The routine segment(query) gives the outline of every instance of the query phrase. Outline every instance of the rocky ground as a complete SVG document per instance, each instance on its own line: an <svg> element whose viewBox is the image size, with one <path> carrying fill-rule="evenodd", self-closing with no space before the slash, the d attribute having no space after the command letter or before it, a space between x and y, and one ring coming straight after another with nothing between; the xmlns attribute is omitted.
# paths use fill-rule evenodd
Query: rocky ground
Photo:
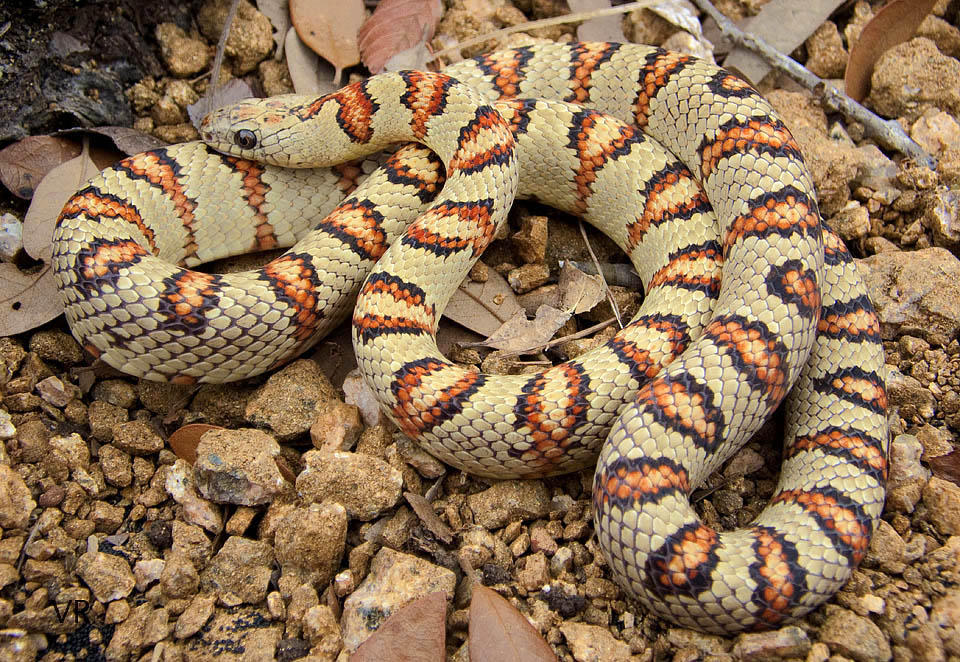
<svg viewBox="0 0 960 662"><path fill-rule="evenodd" d="M893 422L887 507L863 566L834 600L794 626L730 639L681 630L644 614L613 582L592 533L589 472L547 480L488 482L451 470L410 444L387 424L365 425L358 407L343 401L349 358L332 354L329 345L261 380L197 388L149 383L83 367L90 364L62 321L0 342L0 660L333 660L353 649L380 620L370 615L436 589L452 596L448 625L449 660L464 660L468 602L475 580L492 586L526 614L563 660L772 660L900 662L960 659L960 488L947 460L960 427L960 84L958 3L940 2L915 39L893 49L877 64L868 106L899 123L940 162L935 172L883 151L864 137L864 127L824 114L809 92L778 78L760 86L799 140L816 179L822 212L856 254L883 324ZM0 5L0 142L81 123L132 125L170 142L195 138L184 108L202 94L224 3L37 2ZM773 424L709 480L710 493L696 505L706 523L725 529L746 523L762 508L773 489L779 461ZM273 46L266 17L246 6L237 17L248 40L227 61L233 74L252 75L269 94L289 88L283 65L268 58ZM795 55L824 78L842 76L845 43L855 40L871 11L861 1L836 21L825 23ZM550 223L525 223L527 252L555 272L558 257L589 260L574 223L547 210L521 206L514 219L546 214ZM550 13L550 2L519 2L509 11L478 11L490 3L451 3L438 32L462 38L501 27L504 15ZM170 434L191 422L225 427L203 436L192 465L168 445ZM661 21L639 12L628 17L628 37L658 44L671 33ZM500 243L486 263L503 274L525 267L509 240ZM730 15L741 16L764 3L717 3ZM0 210L22 215L24 203L3 196ZM571 355L599 342L588 338L561 348ZM566 25L540 37L569 38ZM620 261L601 244L600 261ZM619 292L627 309L638 296ZM104 93L91 103L90 88Z"/></svg>

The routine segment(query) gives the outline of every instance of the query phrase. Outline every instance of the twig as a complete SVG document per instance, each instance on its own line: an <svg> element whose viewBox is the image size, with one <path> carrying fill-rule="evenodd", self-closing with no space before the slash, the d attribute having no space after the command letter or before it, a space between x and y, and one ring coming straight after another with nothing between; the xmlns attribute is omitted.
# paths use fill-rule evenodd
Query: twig
<svg viewBox="0 0 960 662"><path fill-rule="evenodd" d="M624 328L619 307L602 271L600 264L593 250L585 229L582 219L578 221L579 229L589 254L598 274L611 307L620 328Z"/></svg>
<svg viewBox="0 0 960 662"><path fill-rule="evenodd" d="M525 354L532 354L533 350L539 348L540 353L559 344L585 337L601 330L617 322L617 318L613 317L582 330L559 338L556 338L535 348L530 348L522 350L518 350L504 351L499 355L503 358L508 358ZM476 346L480 346L484 343L475 343ZM464 343L461 343L462 346L468 346Z"/></svg>
<svg viewBox="0 0 960 662"><path fill-rule="evenodd" d="M801 65L781 53L759 38L744 32L717 10L709 0L693 0L694 4L716 22L722 34L737 45L757 53L771 65L790 76L819 97L824 106L863 124L867 133L888 149L895 150L915 159L917 163L932 168L936 168L936 160L907 135L896 121L881 118L843 93L833 85L817 76Z"/></svg>
<svg viewBox="0 0 960 662"><path fill-rule="evenodd" d="M217 47L211 75L210 89L207 96L211 99L210 109L217 107L212 102L217 91L220 87L220 72L225 52L226 45L230 32L239 4L239 0L233 0L226 15L224 25Z"/></svg>

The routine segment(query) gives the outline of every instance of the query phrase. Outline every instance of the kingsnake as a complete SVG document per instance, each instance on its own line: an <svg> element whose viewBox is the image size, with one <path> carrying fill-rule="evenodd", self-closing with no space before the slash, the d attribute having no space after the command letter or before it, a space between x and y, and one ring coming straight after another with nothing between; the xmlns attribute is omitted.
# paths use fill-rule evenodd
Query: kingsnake
<svg viewBox="0 0 960 662"><path fill-rule="evenodd" d="M742 80L692 57L635 44L576 43L544 45L493 53L446 68L445 75L411 72L377 76L316 100L289 96L241 103L209 115L200 132L223 156L196 142L129 158L95 179L64 208L55 237L54 265L73 332L84 345L116 368L147 379L191 382L235 380L265 371L302 351L349 310L349 303L322 310L329 292L363 283L353 316L354 343L363 376L398 427L444 461L471 473L493 477L541 477L597 464L593 492L597 537L616 577L645 607L681 625L721 633L774 626L800 616L832 596L863 557L883 502L888 437L882 348L877 320L848 251L819 218L811 180L796 143L770 107ZM596 351L534 375L490 376L448 362L437 350L433 335L445 303L503 222L519 181L526 194L599 221L634 260L648 290L644 305L631 324ZM687 500L691 491L746 442L788 393L783 473L770 505L748 528L719 534L701 523ZM188 271L185 267L252 248L289 245L316 208L328 209L328 186L352 182L356 169L305 171L268 166L334 165L407 139L427 144L446 165L446 184L431 203L443 176L425 151L405 147L291 250L256 272L218 276ZM634 128L600 114L541 99L579 104L637 125L681 159L677 164ZM424 213L384 252L384 243L427 203ZM719 219L715 222L694 180L700 181Z"/></svg>

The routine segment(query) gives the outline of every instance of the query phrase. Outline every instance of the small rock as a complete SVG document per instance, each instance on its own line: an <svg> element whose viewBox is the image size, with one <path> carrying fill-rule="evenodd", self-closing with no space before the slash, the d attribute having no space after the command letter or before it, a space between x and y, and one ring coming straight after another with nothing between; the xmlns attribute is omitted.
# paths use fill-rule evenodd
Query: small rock
<svg viewBox="0 0 960 662"><path fill-rule="evenodd" d="M174 636L178 639L188 638L199 632L214 614L216 601L216 596L212 594L205 594L201 593L194 596L189 606L179 617L174 628Z"/></svg>
<svg viewBox="0 0 960 662"><path fill-rule="evenodd" d="M512 290L518 294L528 292L542 285L548 281L550 276L549 269L545 264L540 263L538 264L526 264L515 268L510 271L507 276L507 280Z"/></svg>
<svg viewBox="0 0 960 662"><path fill-rule="evenodd" d="M58 453L66 460L67 464L71 471L79 469L88 470L90 467L90 453L88 445L78 434L74 433L69 436L56 436L50 439L50 445L54 451Z"/></svg>
<svg viewBox="0 0 960 662"><path fill-rule="evenodd" d="M212 546L210 541L199 526L191 525L175 519L172 524L170 535L171 539L170 546L171 551L184 554L189 557L196 568L201 569L205 567L209 561L212 550Z"/></svg>
<svg viewBox="0 0 960 662"><path fill-rule="evenodd" d="M486 490L468 497L468 504L473 513L476 523L489 530L500 528L513 521L546 517L550 513L551 505L550 494L543 482L538 480L505 480L496 483Z"/></svg>
<svg viewBox="0 0 960 662"><path fill-rule="evenodd" d="M91 394L95 400L101 400L108 403L128 410L137 406L138 402L136 390L133 385L122 379L109 379L96 382L91 392Z"/></svg>
<svg viewBox="0 0 960 662"><path fill-rule="evenodd" d="M584 623L565 621L559 627L574 658L578 662L628 662L631 658L631 649L628 643L618 640L611 634L608 628Z"/></svg>
<svg viewBox="0 0 960 662"><path fill-rule="evenodd" d="M922 491L932 473L920 463L923 447L914 435L899 434L891 443L888 462L889 462L888 491L886 507L896 512L911 513L921 497Z"/></svg>
<svg viewBox="0 0 960 662"><path fill-rule="evenodd" d="M66 366L79 364L84 362L83 352L79 344L71 335L60 330L42 330L32 334L29 343L29 350L36 353L38 357L45 361L52 361Z"/></svg>
<svg viewBox="0 0 960 662"><path fill-rule="evenodd" d="M195 483L193 468L184 460L178 459L173 466L168 469L164 483L165 490L173 499L183 507L183 517L189 523L198 525L213 533L219 533L223 527L222 515L219 507L205 499L201 497Z"/></svg>
<svg viewBox="0 0 960 662"><path fill-rule="evenodd" d="M339 567L345 548L348 521L345 509L338 503L323 503L295 509L278 525L275 535L275 553L285 575L280 580L286 584L298 585L308 582L318 586L325 586L332 580Z"/></svg>
<svg viewBox="0 0 960 662"><path fill-rule="evenodd" d="M313 446L318 449L329 451L348 451L353 447L363 431L363 426L359 410L357 406L339 402L332 402L330 407L317 414L309 430Z"/></svg>
<svg viewBox="0 0 960 662"><path fill-rule="evenodd" d="M78 574L91 590L98 601L105 603L115 600L126 598L131 592L135 586L136 580L127 561L121 557L101 552L87 552L78 559L76 569Z"/></svg>
<svg viewBox="0 0 960 662"><path fill-rule="evenodd" d="M308 609L303 618L303 634L313 648L313 655L327 656L330 660L338 653L342 644L340 627L332 610L328 605L317 605Z"/></svg>
<svg viewBox="0 0 960 662"><path fill-rule="evenodd" d="M952 436L949 431L939 429L930 424L926 424L916 431L916 437L923 447L923 452L922 459L927 460L945 455L953 451Z"/></svg>
<svg viewBox="0 0 960 662"><path fill-rule="evenodd" d="M136 582L136 589L141 592L145 591L152 583L159 580L166 564L165 560L159 559L140 560L136 562L133 569L134 575Z"/></svg>
<svg viewBox="0 0 960 662"><path fill-rule="evenodd" d="M541 263L545 262L548 233L547 216L537 215L535 216L525 216L521 218L521 230L512 236L512 246L519 258L525 263L530 264Z"/></svg>
<svg viewBox="0 0 960 662"><path fill-rule="evenodd" d="M197 459L193 467L198 489L204 497L214 502L248 506L256 506L268 503L283 491L285 482L274 459L280 455L280 446L273 437L259 430L244 428L239 430L212 429L202 434L197 450Z"/></svg>
<svg viewBox="0 0 960 662"><path fill-rule="evenodd" d="M210 50L203 41L191 38L174 23L162 23L156 26L155 35L160 48L162 58L167 68L174 76L185 77L196 75L206 67L210 60Z"/></svg>
<svg viewBox="0 0 960 662"><path fill-rule="evenodd" d="M258 11L246 0L240 1L225 47L225 55L232 62L234 73L240 75L251 72L273 50L272 25L267 17ZM202 5L197 18L201 33L214 44L219 40L231 1L227 0L213 0Z"/></svg>
<svg viewBox="0 0 960 662"><path fill-rule="evenodd" d="M923 490L923 501L928 508L927 517L943 535L955 535L960 533L960 487L950 481L934 476L927 483Z"/></svg>
<svg viewBox="0 0 960 662"><path fill-rule="evenodd" d="M876 567L889 574L901 574L906 567L905 559L906 551L906 544L903 539L890 524L883 520L879 520L869 546L865 561L866 567Z"/></svg>
<svg viewBox="0 0 960 662"><path fill-rule="evenodd" d="M186 406L194 386L140 380L135 388L138 399L146 409L161 416L165 417Z"/></svg>
<svg viewBox="0 0 960 662"><path fill-rule="evenodd" d="M366 521L393 507L400 500L403 481L400 472L381 460L369 455L357 453L331 452L312 450L302 456L304 467L296 481L297 493L305 503L335 501L343 505L350 517Z"/></svg>
<svg viewBox="0 0 960 662"><path fill-rule="evenodd" d="M255 387L232 383L230 384L204 384L195 395L190 405L191 411L201 416L203 421L216 425L232 428L242 427L245 422L245 410L250 398L256 391Z"/></svg>
<svg viewBox="0 0 960 662"><path fill-rule="evenodd" d="M935 245L949 249L955 249L960 247L960 197L954 189L944 186L939 186L926 200L925 211L920 220L923 226L932 232Z"/></svg>
<svg viewBox="0 0 960 662"><path fill-rule="evenodd" d="M808 56L806 67L811 71L822 78L843 78L848 56L836 24L828 20L823 23L806 41L806 47Z"/></svg>
<svg viewBox="0 0 960 662"><path fill-rule="evenodd" d="M130 486L133 482L132 463L130 455L121 451L110 445L100 447L99 454L99 464L104 476L105 481L109 484L121 488Z"/></svg>
<svg viewBox="0 0 960 662"><path fill-rule="evenodd" d="M163 449L165 444L163 439L147 422L137 420L115 424L113 428L113 445L119 449L132 455L143 456L156 453Z"/></svg>
<svg viewBox="0 0 960 662"><path fill-rule="evenodd" d="M848 610L838 608L830 614L820 630L820 641L827 644L833 652L852 659L856 662L886 662L892 658L892 652L886 637L877 625L871 621Z"/></svg>
<svg viewBox="0 0 960 662"><path fill-rule="evenodd" d="M57 376L50 376L37 383L35 388L37 392L43 400L58 408L62 408L75 397L79 395L79 391L76 387L68 388Z"/></svg>
<svg viewBox="0 0 960 662"><path fill-rule="evenodd" d="M946 594L934 601L930 613L930 623L937 628L947 653L953 656L960 656L960 590L951 587Z"/></svg>
<svg viewBox="0 0 960 662"><path fill-rule="evenodd" d="M276 662L276 652L283 633L283 623L271 623L266 608L256 607L242 607L229 610L217 610L208 624L195 635L184 643L184 654L183 659L192 662Z"/></svg>
<svg viewBox="0 0 960 662"><path fill-rule="evenodd" d="M870 219L868 210L856 201L850 201L845 208L834 215L830 220L831 226L845 242L854 242L868 236L870 229Z"/></svg>
<svg viewBox="0 0 960 662"><path fill-rule="evenodd" d="M774 631L742 634L735 643L732 652L735 659L748 660L752 662L776 662L790 658L805 658L811 647L811 643L806 632L795 626L787 626Z"/></svg>
<svg viewBox="0 0 960 662"><path fill-rule="evenodd" d="M941 110L931 108L922 115L912 126L910 132L911 138L927 151L934 155L949 148L960 146L960 124L949 114Z"/></svg>
<svg viewBox="0 0 960 662"><path fill-rule="evenodd" d="M95 400L88 406L88 422L92 435L98 440L105 443L113 441L113 427L129 420L127 410L100 400Z"/></svg>
<svg viewBox="0 0 960 662"><path fill-rule="evenodd" d="M872 76L871 92L865 104L886 117L905 117L913 121L931 106L948 112L954 116L960 116L960 90L953 82L960 79L960 62L942 54L931 40L923 37L917 37L887 50L876 63Z"/></svg>
<svg viewBox="0 0 960 662"><path fill-rule="evenodd" d="M23 248L23 226L21 221L16 217L9 213L5 213L0 216L0 261L7 262L14 262Z"/></svg>
<svg viewBox="0 0 960 662"><path fill-rule="evenodd" d="M164 595L171 599L188 598L196 594L199 584L199 574L190 559L185 555L173 552L168 554L161 574L159 578Z"/></svg>
<svg viewBox="0 0 960 662"><path fill-rule="evenodd" d="M944 346L960 332L960 261L944 248L933 247L916 251L878 254L859 261L868 270L864 275L871 299L877 310L884 338L893 338L906 333L920 337L936 346Z"/></svg>
<svg viewBox="0 0 960 662"><path fill-rule="evenodd" d="M449 600L453 595L456 584L456 577L453 572L419 558L384 548L373 559L369 573L359 587L344 602L341 623L343 630L343 646L348 651L353 651L396 611L414 600L436 591L443 591Z"/></svg>
<svg viewBox="0 0 960 662"><path fill-rule="evenodd" d="M308 432L317 414L329 408L333 402L339 402L335 389L313 360L301 359L288 365L272 376L250 397L245 410L246 420L253 425L271 430L279 441L289 441Z"/></svg>
<svg viewBox="0 0 960 662"><path fill-rule="evenodd" d="M517 572L517 580L520 585L529 592L539 591L550 582L549 563L548 559L541 551L524 557L525 562L522 569Z"/></svg>
<svg viewBox="0 0 960 662"><path fill-rule="evenodd" d="M271 565L275 562L272 546L262 542L233 536L228 538L218 553L214 556L209 565L201 574L201 581L204 591L215 591L220 602L228 606L236 606L240 604L257 604L265 599L271 574Z"/></svg>
<svg viewBox="0 0 960 662"><path fill-rule="evenodd" d="M25 529L29 524L30 516L37 503L32 498L30 490L26 485L20 475L7 464L0 464L0 526L4 529Z"/></svg>
<svg viewBox="0 0 960 662"><path fill-rule="evenodd" d="M13 425L10 413L3 409L0 409L0 440L6 440L14 438L17 432L17 428Z"/></svg>

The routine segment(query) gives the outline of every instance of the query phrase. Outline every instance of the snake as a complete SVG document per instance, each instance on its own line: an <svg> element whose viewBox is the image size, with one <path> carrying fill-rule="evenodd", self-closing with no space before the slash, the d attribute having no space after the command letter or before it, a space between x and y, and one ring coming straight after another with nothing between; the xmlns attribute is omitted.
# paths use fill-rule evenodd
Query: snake
<svg viewBox="0 0 960 662"><path fill-rule="evenodd" d="M242 379L276 368L310 347L333 324L351 314L357 365L388 418L432 454L467 473L493 478L534 478L593 468L594 526L603 556L621 587L650 612L685 627L721 634L775 627L801 617L836 594L863 558L883 506L888 442L883 351L878 320L852 258L842 241L819 216L813 182L795 140L769 104L749 85L724 70L691 56L634 44L576 42L536 45L487 54L449 66L441 73L409 71L381 74L320 97L284 96L240 102L209 114L200 129L202 140L130 157L100 174L66 204L55 231L53 266L72 332L93 355L138 378L186 383ZM445 304L502 226L517 192L583 216L606 231L633 261L646 289L644 303L629 324L593 351L534 374L491 375L448 361L436 346L435 332ZM700 521L689 496L786 401L782 474L767 507L745 528L719 533ZM226 254L295 245L257 271L223 275L195 272L191 267ZM429 148L403 147L353 191L364 167L354 160L409 140ZM333 293L359 291L354 307Z"/></svg>

